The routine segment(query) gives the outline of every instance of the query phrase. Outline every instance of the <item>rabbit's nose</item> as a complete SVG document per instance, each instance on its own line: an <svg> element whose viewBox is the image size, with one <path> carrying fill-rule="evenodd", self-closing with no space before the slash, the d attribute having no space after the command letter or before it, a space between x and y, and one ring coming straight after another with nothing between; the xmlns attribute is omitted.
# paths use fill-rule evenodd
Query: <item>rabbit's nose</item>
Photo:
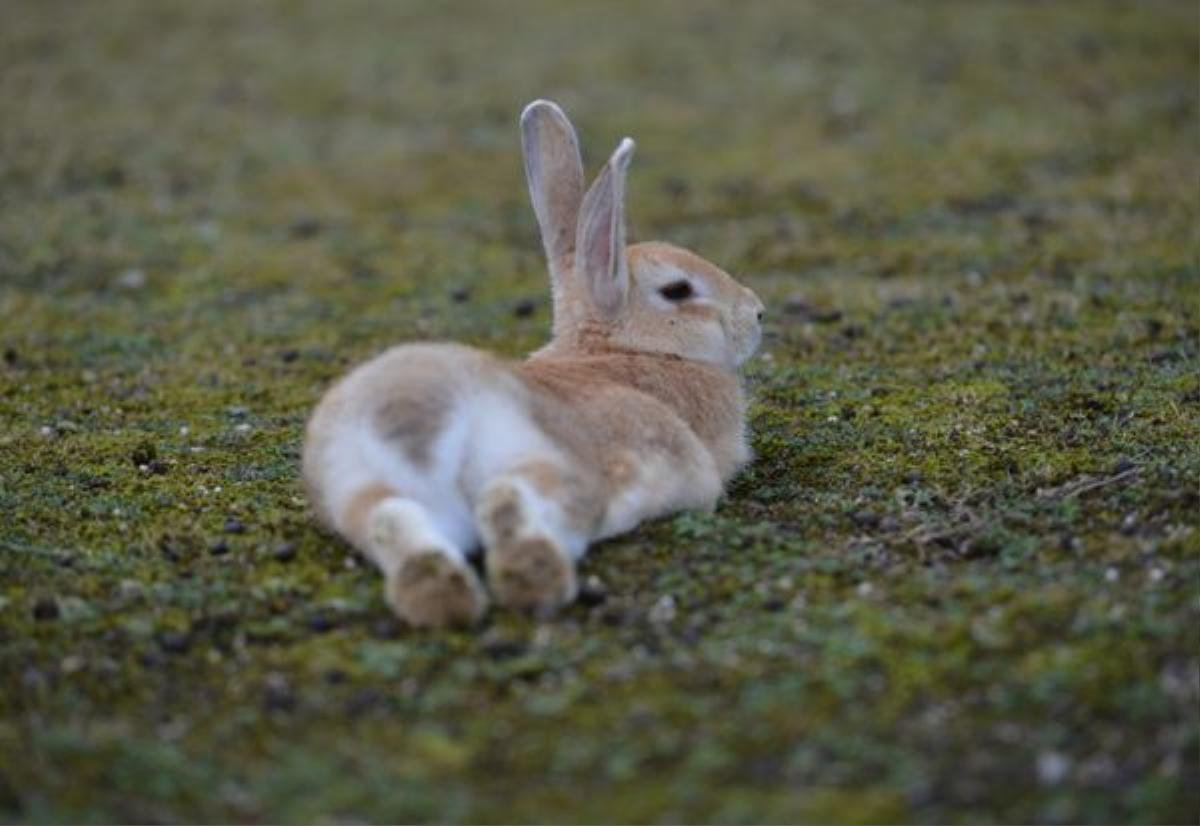
<svg viewBox="0 0 1200 826"><path fill-rule="evenodd" d="M761 323L764 317L765 307L763 303L753 291L747 290L752 303L757 321Z"/></svg>

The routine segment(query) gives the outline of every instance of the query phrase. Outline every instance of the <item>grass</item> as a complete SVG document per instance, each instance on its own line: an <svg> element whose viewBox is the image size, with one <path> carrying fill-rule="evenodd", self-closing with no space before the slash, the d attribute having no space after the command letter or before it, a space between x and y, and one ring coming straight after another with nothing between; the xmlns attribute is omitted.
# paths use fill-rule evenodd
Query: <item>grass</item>
<svg viewBox="0 0 1200 826"><path fill-rule="evenodd" d="M0 765L0 818L7 822L214 821L1194 822L1200 811L1200 129L1197 113L1198 25L1194 4L682 4L74 4L10 1L0 31ZM765 347L748 369L756 459L714 515L681 514L595 548L583 567L603 588L549 623L494 612L478 633L414 634L388 615L377 575L315 525L296 478L301 425L325 386L351 364L399 340L456 339L519 357L548 335L547 282L521 174L515 115L539 95L561 100L580 127L590 169L628 132L640 142L630 181L631 236L688 244L756 289L770 308Z"/></svg>

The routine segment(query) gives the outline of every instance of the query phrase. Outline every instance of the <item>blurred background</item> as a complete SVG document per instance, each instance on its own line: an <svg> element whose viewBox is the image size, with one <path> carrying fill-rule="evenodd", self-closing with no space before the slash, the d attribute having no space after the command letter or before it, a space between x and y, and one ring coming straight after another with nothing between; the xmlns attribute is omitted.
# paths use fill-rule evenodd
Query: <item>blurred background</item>
<svg viewBox="0 0 1200 826"><path fill-rule="evenodd" d="M8 821L964 821L1194 821L1200 808L1198 568L1200 243L1199 23L1194 3L411 2L5 2L0 3L0 702L0 752L23 756L0 769L0 817ZM549 333L547 278L522 173L516 117L534 97L558 100L578 126L590 174L625 134L639 142L628 191L631 240L661 238L693 248L758 291L769 307L765 350L748 368L756 461L715 515L683 515L606 544L584 564L591 595L551 624L497 615L475 634L415 635L388 617L375 575L314 526L295 475L302 424L324 387L350 364L400 340L456 338L519 358Z"/></svg>
<svg viewBox="0 0 1200 826"><path fill-rule="evenodd" d="M101 12L54 4L8 4L4 38L5 266L20 282L69 290L105 287L125 265L158 271L198 247L220 261L248 253L266 230L332 232L362 258L395 252L408 229L457 231L458 245L438 243L437 253L470 270L480 267L476 242L502 241L527 253L536 250L516 149L515 114L535 96L556 99L576 118L592 169L627 132L640 141L631 199L633 229L639 237L668 233L744 270L820 269L836 262L839 271L955 273L1004 244L1016 247L1037 218L1071 230L1045 257L1104 259L1094 265L1117 269L1133 232L1126 207L1157 204L1154 241L1176 264L1189 260L1194 232L1194 21L1187 3L1136 5L982 4L966 10L949 5L850 4L835 14L817 5L762 2L734 11L720 3L591 6L587 4L348 4L335 12L320 4L115 4ZM306 256L322 281L339 278L347 262ZM849 226L860 237L873 227L870 249L848 249L832 229ZM286 243L259 252L280 265ZM146 234L162 264L146 260ZM985 239L976 219L989 218Z"/></svg>

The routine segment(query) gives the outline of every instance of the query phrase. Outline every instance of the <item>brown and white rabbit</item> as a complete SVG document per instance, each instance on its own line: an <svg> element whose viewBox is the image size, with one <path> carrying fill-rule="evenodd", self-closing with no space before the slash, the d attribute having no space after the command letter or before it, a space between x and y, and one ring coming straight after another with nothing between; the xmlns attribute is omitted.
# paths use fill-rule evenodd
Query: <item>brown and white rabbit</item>
<svg viewBox="0 0 1200 826"><path fill-rule="evenodd" d="M746 403L736 369L758 348L763 305L754 293L693 253L661 242L624 245L624 178L635 144L624 138L586 194L577 139L568 118L554 103L538 100L524 109L521 122L527 179L549 263L553 289L553 341L523 362L513 362L458 344L415 343L397 346L351 371L325 395L308 424L303 466L311 501L320 518L378 564L386 578L385 595L398 614L412 625L435 627L473 623L486 611L488 595L466 557L482 545L489 592L502 605L545 613L572 600L577 590L575 566L591 542L630 530L641 521L688 508L712 509L728 479L749 459L744 420Z"/></svg>

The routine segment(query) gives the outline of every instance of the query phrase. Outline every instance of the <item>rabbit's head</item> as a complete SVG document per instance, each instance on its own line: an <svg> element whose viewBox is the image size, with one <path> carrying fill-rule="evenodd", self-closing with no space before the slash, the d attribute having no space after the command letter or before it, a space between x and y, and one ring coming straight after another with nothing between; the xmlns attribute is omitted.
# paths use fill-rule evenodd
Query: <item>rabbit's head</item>
<svg viewBox="0 0 1200 826"><path fill-rule="evenodd" d="M559 106L539 99L524 109L521 120L526 175L550 268L554 310L552 350L569 352L604 346L670 355L735 368L751 356L759 344L763 305L756 295L722 270L689 251L661 242L625 245L624 195L626 171L634 149L633 140L623 139L586 193L578 144L573 127Z"/></svg>

